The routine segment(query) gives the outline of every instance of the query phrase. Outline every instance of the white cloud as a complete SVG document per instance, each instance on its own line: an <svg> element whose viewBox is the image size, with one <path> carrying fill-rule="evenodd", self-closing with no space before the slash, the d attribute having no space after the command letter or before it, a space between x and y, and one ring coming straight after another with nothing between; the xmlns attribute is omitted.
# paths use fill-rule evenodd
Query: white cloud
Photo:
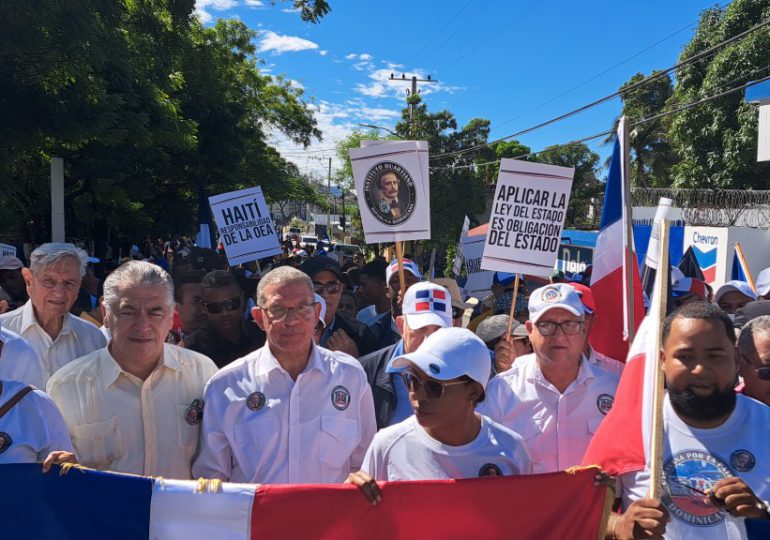
<svg viewBox="0 0 770 540"><path fill-rule="evenodd" d="M359 83L354 87L355 91L365 96L376 98L389 98L405 99L405 90L410 88L411 77L416 75L418 79L426 79L428 74L418 69L406 74L404 79L399 78L402 73L394 72L397 65L388 63L389 69L380 68L370 71L368 77L373 81L366 83ZM442 82L418 83L418 88L421 95L426 95L438 92L443 92L452 94L464 88L448 85ZM394 81L390 80L391 74L399 80Z"/></svg>
<svg viewBox="0 0 770 540"><path fill-rule="evenodd" d="M280 11L284 13L298 13L302 10L299 8L284 8L280 10Z"/></svg>
<svg viewBox="0 0 770 540"><path fill-rule="evenodd" d="M296 52L306 50L312 50L320 48L317 43L295 36L281 35L269 30L262 32L263 37L259 44L259 52L273 51L274 54L281 54L287 52Z"/></svg>
<svg viewBox="0 0 770 540"><path fill-rule="evenodd" d="M345 56L345 59L350 60L356 59L358 56L357 54L353 53L352 53Z"/></svg>
<svg viewBox="0 0 770 540"><path fill-rule="evenodd" d="M264 4L262 0L245 0L245 5L249 7L255 8L260 7L264 7Z"/></svg>
<svg viewBox="0 0 770 540"><path fill-rule="evenodd" d="M213 21L213 16L208 10L224 11L229 10L237 6L237 0L196 0L195 7L195 13L203 24Z"/></svg>
<svg viewBox="0 0 770 540"><path fill-rule="evenodd" d="M319 54L322 56L327 56L328 54L328 50L319 50Z"/></svg>

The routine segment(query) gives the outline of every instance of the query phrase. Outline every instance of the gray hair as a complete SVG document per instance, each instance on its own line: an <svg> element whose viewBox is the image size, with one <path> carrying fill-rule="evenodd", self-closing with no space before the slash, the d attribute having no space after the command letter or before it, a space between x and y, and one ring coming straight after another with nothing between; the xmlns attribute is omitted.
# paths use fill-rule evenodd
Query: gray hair
<svg viewBox="0 0 770 540"><path fill-rule="evenodd" d="M742 327L738 339L738 346L740 353L746 355L755 353L754 337L758 334L766 335L770 338L770 316L764 315L751 320Z"/></svg>
<svg viewBox="0 0 770 540"><path fill-rule="evenodd" d="M114 306L118 303L120 296L120 290L125 287L145 285L165 288L167 305L172 308L174 304L173 289L173 281L170 275L160 267L146 261L130 261L120 266L107 277L104 283L104 305L107 312L111 313Z"/></svg>
<svg viewBox="0 0 770 540"><path fill-rule="evenodd" d="M312 297L315 293L311 278L305 273L290 266L281 266L269 272L259 280L256 293L258 306L265 307L267 300L265 296L265 292L266 288L272 285L288 285L299 284L306 285L309 293Z"/></svg>
<svg viewBox="0 0 770 540"><path fill-rule="evenodd" d="M61 243L56 242L43 244L34 250L30 256L30 270L34 273L41 271L47 267L51 267L68 258L72 258L79 263L81 278L85 275L88 262L88 254L82 249L70 243Z"/></svg>

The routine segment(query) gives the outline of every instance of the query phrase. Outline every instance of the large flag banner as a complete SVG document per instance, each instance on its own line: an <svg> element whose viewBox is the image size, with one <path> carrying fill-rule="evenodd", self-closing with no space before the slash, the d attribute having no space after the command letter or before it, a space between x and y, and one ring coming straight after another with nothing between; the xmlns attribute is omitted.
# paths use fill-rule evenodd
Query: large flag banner
<svg viewBox="0 0 770 540"><path fill-rule="evenodd" d="M260 186L221 194L209 198L211 206L230 265L235 265L256 260L281 253L279 237L262 192Z"/></svg>
<svg viewBox="0 0 770 540"><path fill-rule="evenodd" d="M568 208L574 169L510 159L502 159L499 176L492 202L492 208L482 262L482 269L550 277L554 268L561 239L561 234Z"/></svg>
<svg viewBox="0 0 770 540"><path fill-rule="evenodd" d="M455 276L460 276L464 254L463 253L463 243L468 234L470 222L468 215L464 217L463 225L458 243L456 249L452 270Z"/></svg>
<svg viewBox="0 0 770 540"><path fill-rule="evenodd" d="M381 483L382 502L373 507L353 485L256 485L167 480L73 468L61 476L57 466L49 474L41 474L40 464L0 465L0 476L11 493L0 498L0 537L4 540L40 539L53 540L175 540L352 539L402 538L441 539L494 539L508 537L544 540L594 540L602 535L612 500L606 487L593 485L596 468L540 475L455 480Z"/></svg>
<svg viewBox="0 0 770 540"><path fill-rule="evenodd" d="M605 190L600 229L594 254L591 287L596 305L596 316L590 336L590 344L595 350L619 361L625 358L629 348L628 337L639 325L644 313L641 282L634 252L633 241L627 226L631 218L627 213L626 195L629 180L624 173L624 150L621 146L625 117L623 117L618 129Z"/></svg>
<svg viewBox="0 0 770 540"><path fill-rule="evenodd" d="M656 272L658 268L657 262L659 241L658 226L666 217L672 205L672 199L661 197L656 211L643 267L642 272L642 281L644 293L651 297Z"/></svg>
<svg viewBox="0 0 770 540"><path fill-rule="evenodd" d="M655 371L659 369L659 352L656 348L656 337L660 332L661 310L666 310L666 299L658 300L659 280L670 280L669 272L656 272L654 292L650 305L650 310L641 324L628 353L628 358L617 389L613 406L594 434L583 460L583 465L597 465L610 474L617 475L633 471L641 470L648 466L650 457L650 442L653 420L653 399ZM669 263L667 255L662 262L666 267ZM598 304L599 296L594 289L594 296Z"/></svg>
<svg viewBox="0 0 770 540"><path fill-rule="evenodd" d="M430 203L428 153L428 142L420 141L376 142L364 141L361 148L354 148L349 151L352 165L362 225L367 243L386 243L398 241L430 239Z"/></svg>
<svg viewBox="0 0 770 540"><path fill-rule="evenodd" d="M731 275L731 280L738 280L751 284L752 289L756 289L755 283L748 264L743 253L740 243L735 243L734 254Z"/></svg>

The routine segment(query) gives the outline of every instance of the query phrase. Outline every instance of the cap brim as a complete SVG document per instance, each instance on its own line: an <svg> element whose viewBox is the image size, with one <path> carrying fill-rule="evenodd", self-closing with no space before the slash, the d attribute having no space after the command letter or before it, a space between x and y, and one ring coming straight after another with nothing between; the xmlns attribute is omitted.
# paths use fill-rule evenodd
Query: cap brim
<svg viewBox="0 0 770 540"><path fill-rule="evenodd" d="M419 350L414 352L403 355L394 359L389 363L386 371L392 373L402 371L410 365L410 363L414 365L430 377L442 381L455 379L467 374L465 372L454 369L446 363L440 357L428 352ZM430 369L431 363L438 368L438 373Z"/></svg>
<svg viewBox="0 0 770 540"><path fill-rule="evenodd" d="M442 327L448 327L447 321L437 314L432 312L426 312L428 313L412 314L403 314L410 329L415 330L431 325L436 325Z"/></svg>
<svg viewBox="0 0 770 540"><path fill-rule="evenodd" d="M531 317L531 322L535 323L546 313L554 309L562 309L567 311L571 313L576 316L582 316L586 314L585 309L579 311L571 306L561 304L553 304L555 305L545 307L535 315Z"/></svg>

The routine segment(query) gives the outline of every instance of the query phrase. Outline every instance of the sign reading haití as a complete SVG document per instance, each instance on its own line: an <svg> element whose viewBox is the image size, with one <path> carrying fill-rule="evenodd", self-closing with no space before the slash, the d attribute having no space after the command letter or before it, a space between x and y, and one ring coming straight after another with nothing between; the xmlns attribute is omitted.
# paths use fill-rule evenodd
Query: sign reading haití
<svg viewBox="0 0 770 540"><path fill-rule="evenodd" d="M260 187L255 187L237 191L225 193L209 197L210 204L228 260L232 266L281 253L280 244L276 229Z"/></svg>
<svg viewBox="0 0 770 540"><path fill-rule="evenodd" d="M492 210L482 263L482 269L550 276L553 270L561 240L561 233L567 213L574 169L503 158L492 204Z"/></svg>

